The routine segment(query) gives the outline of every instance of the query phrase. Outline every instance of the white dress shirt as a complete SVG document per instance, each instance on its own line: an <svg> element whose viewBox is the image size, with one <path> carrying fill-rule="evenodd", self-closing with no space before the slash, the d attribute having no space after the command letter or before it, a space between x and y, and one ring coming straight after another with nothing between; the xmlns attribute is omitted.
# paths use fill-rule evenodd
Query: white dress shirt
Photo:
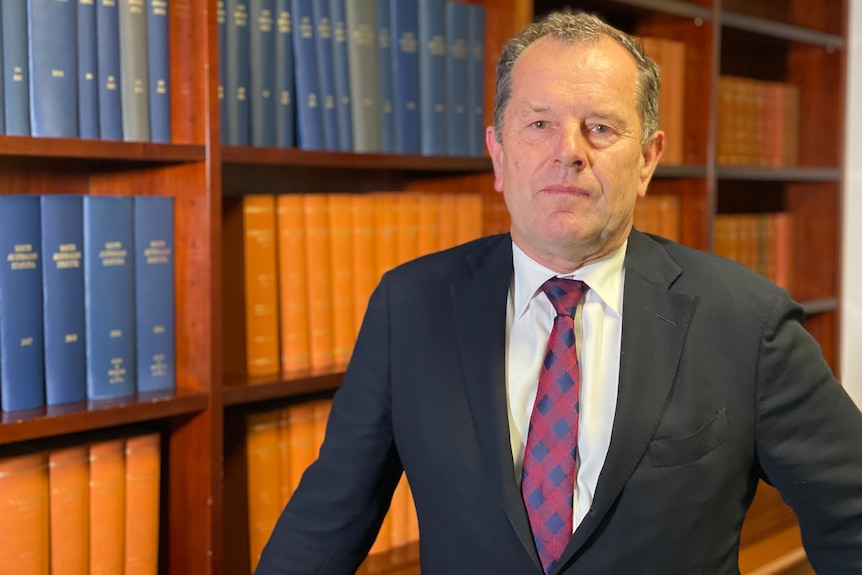
<svg viewBox="0 0 862 575"><path fill-rule="evenodd" d="M575 483L573 529L577 527L591 507L597 481L608 451L617 398L621 340L625 244L605 258L589 264L571 274L560 276L584 281L590 287L576 314L575 324L581 383L580 387L577 479ZM556 313L552 305L540 288L547 279L560 275L532 260L513 243L514 274L510 285L507 309L507 390L510 437L516 476L520 478L530 418L537 390L539 374Z"/></svg>

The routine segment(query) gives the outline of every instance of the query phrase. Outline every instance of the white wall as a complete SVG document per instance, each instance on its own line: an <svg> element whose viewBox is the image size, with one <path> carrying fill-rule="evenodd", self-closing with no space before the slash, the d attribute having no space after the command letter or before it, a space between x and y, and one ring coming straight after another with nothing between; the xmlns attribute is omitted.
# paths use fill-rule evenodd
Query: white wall
<svg viewBox="0 0 862 575"><path fill-rule="evenodd" d="M848 85L846 125L845 174L843 238L842 289L841 344L840 348L841 364L840 368L842 382L857 404L862 408L862 2L849 0Z"/></svg>

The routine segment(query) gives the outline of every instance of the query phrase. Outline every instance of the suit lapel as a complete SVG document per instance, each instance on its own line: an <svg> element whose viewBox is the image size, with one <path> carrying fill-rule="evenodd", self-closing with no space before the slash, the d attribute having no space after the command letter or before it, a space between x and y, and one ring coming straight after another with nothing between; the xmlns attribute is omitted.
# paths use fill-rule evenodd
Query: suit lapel
<svg viewBox="0 0 862 575"><path fill-rule="evenodd" d="M626 257L626 274L624 290L623 321L618 398L608 455L599 477L591 510L576 530L561 558L561 564L571 559L602 522L644 455L662 414L662 409L670 392L689 324L696 302L692 296L670 292L669 287L682 271L661 246L635 230L630 236Z"/></svg>
<svg viewBox="0 0 862 575"><path fill-rule="evenodd" d="M515 531L540 570L541 565L537 556L527 516L516 480L510 442L505 376L506 363L505 346L506 307L513 267L510 236L506 235L485 252L471 254L468 259L473 274L473 278L453 284L452 293L457 337L466 390L475 431L485 457L479 464L486 470L490 488L498 490L505 510Z"/></svg>

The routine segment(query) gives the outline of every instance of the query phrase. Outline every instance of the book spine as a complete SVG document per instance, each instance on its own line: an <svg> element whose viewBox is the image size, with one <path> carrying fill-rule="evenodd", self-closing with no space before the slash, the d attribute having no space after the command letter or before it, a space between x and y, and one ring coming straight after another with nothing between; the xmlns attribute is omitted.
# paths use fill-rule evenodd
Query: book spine
<svg viewBox="0 0 862 575"><path fill-rule="evenodd" d="M29 74L27 26L27 4L20 0L2 0L0 24L2 31L2 48L4 83L3 102L7 135L21 135L26 136L31 135L29 107L30 96L29 89Z"/></svg>
<svg viewBox="0 0 862 575"><path fill-rule="evenodd" d="M133 198L117 196L84 196L84 251L86 351L87 361L87 399L99 399L129 396L136 391L135 338Z"/></svg>
<svg viewBox="0 0 862 575"><path fill-rule="evenodd" d="M99 139L99 134L98 73L97 60L97 41L96 0L77 0L77 76L79 137L83 139Z"/></svg>
<svg viewBox="0 0 862 575"><path fill-rule="evenodd" d="M28 12L28 40L30 95L30 110L31 132L33 136L62 137L78 137L77 66L76 60L77 42L76 4L65 0L27 0Z"/></svg>
<svg viewBox="0 0 862 575"><path fill-rule="evenodd" d="M305 230L306 260L308 264L307 281L307 288L309 312L309 343L311 367L315 369L332 367L333 361L334 337L333 333L331 260L329 225L327 210L327 198L325 194L307 194L303 196Z"/></svg>
<svg viewBox="0 0 862 575"><path fill-rule="evenodd" d="M169 143L171 139L170 71L169 56L169 23L168 16L169 0L147 0L147 51L149 102L150 137L152 142Z"/></svg>
<svg viewBox="0 0 862 575"><path fill-rule="evenodd" d="M46 401L48 406L77 402L86 399L86 377L83 247L83 197L74 195L51 195L41 196L41 222L43 265L44 363L45 367Z"/></svg>
<svg viewBox="0 0 862 575"><path fill-rule="evenodd" d="M0 410L11 411L40 407L45 404L43 353L44 347L42 317L42 274L40 224L40 199L34 195L0 195Z"/></svg>
<svg viewBox="0 0 862 575"><path fill-rule="evenodd" d="M281 512L281 507L277 504L281 496L279 432L280 410L264 411L247 415L246 432L247 496L249 531L249 549L250 571L254 572L264 547Z"/></svg>
<svg viewBox="0 0 862 575"><path fill-rule="evenodd" d="M380 86L377 44L376 0L352 0L346 4L346 14L352 112L354 151L364 153L381 151L382 147Z"/></svg>
<svg viewBox="0 0 862 575"><path fill-rule="evenodd" d="M350 253L352 242L352 206L350 194L334 193L328 195L328 212L330 239L330 251L332 308L333 318L338 318L333 324L333 364L346 367L351 355L355 339L353 289L353 267L351 259L345 256Z"/></svg>
<svg viewBox="0 0 862 575"><path fill-rule="evenodd" d="M49 517L49 489L47 452L41 452L24 454L0 458L0 543L3 552L0 556L0 573L20 575L46 575L49 571Z"/></svg>
<svg viewBox="0 0 862 575"><path fill-rule="evenodd" d="M160 501L161 437L158 432L126 438L125 444L125 503L124 550L125 562L124 575L152 575L158 572L159 513Z"/></svg>
<svg viewBox="0 0 862 575"><path fill-rule="evenodd" d="M90 443L89 449L90 486L89 497L90 533L89 541L90 573L123 573L125 560L124 544L125 540L125 439L111 439Z"/></svg>
<svg viewBox="0 0 862 575"><path fill-rule="evenodd" d="M226 34L227 24L227 12L225 0L217 0L216 5L216 10L218 41L218 67L219 73L218 77L217 96L219 103L220 133L220 141L222 145L227 145L227 124L228 118L226 92L227 42Z"/></svg>
<svg viewBox="0 0 862 575"><path fill-rule="evenodd" d="M135 196L134 201L134 244L136 324L137 360L137 383L139 392L170 391L175 390L175 360L174 255L174 225L173 198L164 196Z"/></svg>
<svg viewBox="0 0 862 575"><path fill-rule="evenodd" d="M485 81L486 77L485 66L486 61L485 32L485 7L478 4L467 4L468 16L468 46L469 50L467 75L468 111L467 127L468 131L467 146L467 155L475 157L482 157L485 153Z"/></svg>
<svg viewBox="0 0 862 575"><path fill-rule="evenodd" d="M290 0L276 0L275 79L275 146L282 148L289 148L296 146L295 133L295 62L293 44L293 22Z"/></svg>
<svg viewBox="0 0 862 575"><path fill-rule="evenodd" d="M228 145L245 146L250 145L250 109L249 105L250 87L250 41L248 0L226 0L226 51L225 94L226 104L225 139Z"/></svg>
<svg viewBox="0 0 862 575"><path fill-rule="evenodd" d="M417 0L390 0L391 18L393 86L393 108L395 131L395 152L403 154L420 154L419 125L419 104L418 7Z"/></svg>
<svg viewBox="0 0 862 575"><path fill-rule="evenodd" d="M292 14L295 25L294 30L295 81L298 131L297 136L299 147L305 150L320 150L325 148L319 80L318 76L314 19L312 0L292 0Z"/></svg>
<svg viewBox="0 0 862 575"><path fill-rule="evenodd" d="M445 78L446 46L444 8L442 0L419 0L419 98L420 120L420 150L423 155L445 155L447 142L446 131L447 123L445 82L440 80Z"/></svg>
<svg viewBox="0 0 862 575"><path fill-rule="evenodd" d="M320 89L320 100L325 150L338 150L338 134L334 64L334 37L329 0L313 0L313 9L315 32L317 66Z"/></svg>
<svg viewBox="0 0 862 575"><path fill-rule="evenodd" d="M306 275L305 240L303 214L303 197L299 194L281 194L277 198L278 254L278 271L281 357L281 368L284 373L306 370L310 367L308 329L308 309L306 287Z"/></svg>
<svg viewBox="0 0 862 575"><path fill-rule="evenodd" d="M87 444L50 450L48 457L49 472L50 546L50 563L55 566L62 566L63 573L69 575L88 575L89 571L89 450Z"/></svg>
<svg viewBox="0 0 862 575"><path fill-rule="evenodd" d="M97 20L97 60L98 82L99 130L100 138L104 140L123 140L123 124L120 79L120 42L119 15L117 0L97 0L96 10Z"/></svg>
<svg viewBox="0 0 862 575"><path fill-rule="evenodd" d="M463 156L467 155L468 125L469 120L467 91L470 80L468 76L468 11L467 4L454 1L444 1L446 45L445 72L446 110L447 124L446 135L447 139L446 150L449 156Z"/></svg>
<svg viewBox="0 0 862 575"><path fill-rule="evenodd" d="M333 32L333 60L336 100L336 107L338 131L338 150L343 151L352 151L353 147L352 120L347 29L345 0L330 0L330 4Z"/></svg>
<svg viewBox="0 0 862 575"><path fill-rule="evenodd" d="M379 94L380 102L381 134L380 143L382 152L392 154L395 150L395 130L393 102L393 82L392 55L393 48L392 41L391 16L389 2L385 0L375 0L376 8L377 43L377 55L379 78Z"/></svg>
<svg viewBox="0 0 862 575"><path fill-rule="evenodd" d="M250 0L250 72L251 88L250 97L251 119L251 145L261 147L275 147L275 35L275 0Z"/></svg>
<svg viewBox="0 0 862 575"><path fill-rule="evenodd" d="M119 0L120 75L121 95L121 108L123 128L123 140L128 141L146 141L150 140L149 121L149 109L147 17L146 0Z"/></svg>

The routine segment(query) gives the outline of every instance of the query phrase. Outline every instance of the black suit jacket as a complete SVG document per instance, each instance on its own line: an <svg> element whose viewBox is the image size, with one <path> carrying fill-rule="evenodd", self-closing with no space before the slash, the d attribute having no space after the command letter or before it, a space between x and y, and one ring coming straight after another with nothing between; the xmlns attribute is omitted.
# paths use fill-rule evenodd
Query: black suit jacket
<svg viewBox="0 0 862 575"><path fill-rule="evenodd" d="M619 392L609 451L598 481L592 509L575 532L561 560L558 573L594 575L736 574L740 527L760 476L774 484L799 517L809 558L820 574L862 573L862 417L822 359L818 345L801 326L801 311L783 290L736 263L633 231L627 247ZM281 516L261 559L257 574L352 574L371 546L402 469L406 470L419 515L422 575L541 574L511 455L505 385L505 310L512 269L511 237L501 234L410 262L386 274L372 297L350 366L334 399L324 446Z"/></svg>

